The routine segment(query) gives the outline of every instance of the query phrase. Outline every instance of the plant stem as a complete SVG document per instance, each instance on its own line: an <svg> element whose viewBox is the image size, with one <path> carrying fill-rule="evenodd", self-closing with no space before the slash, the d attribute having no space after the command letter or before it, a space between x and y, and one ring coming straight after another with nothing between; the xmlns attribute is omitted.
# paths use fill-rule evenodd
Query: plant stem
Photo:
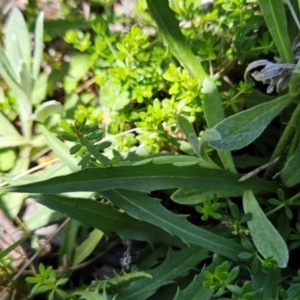
<svg viewBox="0 0 300 300"><path fill-rule="evenodd" d="M297 194L288 200L291 201L292 204L290 204L294 206L294 205L298 206L300 203L300 193Z"/></svg>
<svg viewBox="0 0 300 300"><path fill-rule="evenodd" d="M299 127L299 122L297 128L296 126L296 131L291 142L291 144L288 151L287 159L288 159L293 155L297 148L299 143L299 136L300 132Z"/></svg>
<svg viewBox="0 0 300 300"><path fill-rule="evenodd" d="M274 160L274 159L282 154L285 150L288 144L292 138L300 119L300 101L293 113L291 118L288 123L276 147L270 159L270 161ZM265 171L264 178L269 178L273 172L276 165L273 165Z"/></svg>
<svg viewBox="0 0 300 300"><path fill-rule="evenodd" d="M272 214L281 209L284 207L286 202L291 200L288 200L286 201L273 209L264 215L268 216L267 217Z"/></svg>

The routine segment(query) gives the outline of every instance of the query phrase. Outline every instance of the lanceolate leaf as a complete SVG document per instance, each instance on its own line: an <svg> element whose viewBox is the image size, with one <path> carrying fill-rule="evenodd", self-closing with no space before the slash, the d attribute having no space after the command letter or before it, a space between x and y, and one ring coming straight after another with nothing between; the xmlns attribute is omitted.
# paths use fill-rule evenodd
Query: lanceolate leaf
<svg viewBox="0 0 300 300"><path fill-rule="evenodd" d="M104 233L100 230L96 229L94 229L89 235L76 249L74 254L74 258L72 264L72 266L76 266L86 259L92 252L96 247L101 239L104 237Z"/></svg>
<svg viewBox="0 0 300 300"><path fill-rule="evenodd" d="M281 58L284 62L288 63L289 62L293 62L293 59L291 43L289 39L289 35L288 30L287 23L284 6L284 1L280 0L281 1L275 0L257 0L258 3L263 13L266 23L275 43L278 50Z"/></svg>
<svg viewBox="0 0 300 300"><path fill-rule="evenodd" d="M102 191L119 188L147 192L163 189L184 188L197 189L203 191L221 191L239 188L252 189L256 192L261 193L273 192L277 188L277 184L257 178L251 178L244 182L238 182L240 175L231 173L225 170L204 169L196 165L178 167L170 164L157 164L149 163L147 164L132 166L121 166L105 168L95 168L87 169L63 176L60 176L43 181L19 186L13 186L2 189L5 191L51 194L80 191Z"/></svg>
<svg viewBox="0 0 300 300"><path fill-rule="evenodd" d="M137 192L122 190L112 190L101 193L110 200L117 206L121 208L132 217L148 222L162 228L172 234L179 237L188 244L195 244L216 253L234 260L238 260L238 253L244 250L238 243L191 224L186 220L186 216L181 215L177 216L166 209L160 204L158 199L151 198L145 194Z"/></svg>
<svg viewBox="0 0 300 300"><path fill-rule="evenodd" d="M266 102L249 109L236 114L225 119L219 123L213 128L221 134L221 139L219 140L207 142L210 146L216 149L225 151L230 150L238 150L248 145L256 139L265 129L274 117L291 102L291 97L287 94L272 101Z"/></svg>
<svg viewBox="0 0 300 300"><path fill-rule="evenodd" d="M35 26L35 32L34 51L33 58L32 71L32 75L34 80L37 80L40 70L41 63L43 50L43 27L44 15L41 11L38 16Z"/></svg>
<svg viewBox="0 0 300 300"><path fill-rule="evenodd" d="M14 70L18 73L20 73L18 69L22 63L23 62L26 66L29 71L31 68L30 64L31 58L31 54L30 39L29 34L26 23L20 10L15 8L12 9L6 22L4 31L5 35L5 49Z"/></svg>
<svg viewBox="0 0 300 300"><path fill-rule="evenodd" d="M118 297L123 300L135 300L137 299L142 300L147 299L160 287L166 284L171 282L185 272L190 269L194 267L199 263L204 260L207 256L207 251L198 247L194 246L185 248L179 251L170 250L164 262L160 265L154 269L149 270L146 272L154 278L150 279L146 278L134 282L128 287L118 292Z"/></svg>
<svg viewBox="0 0 300 300"><path fill-rule="evenodd" d="M251 220L247 222L254 243L261 255L265 258L273 257L277 261L277 265L279 268L283 268L287 265L289 257L289 252L287 247L283 239L275 228L265 215L254 196L251 190L249 190L244 192L243 199L243 205L245 213L251 213L252 216Z"/></svg>
<svg viewBox="0 0 300 300"><path fill-rule="evenodd" d="M52 209L63 213L70 217L79 221L87 226L100 229L107 234L113 232L117 233L125 240L132 239L145 241L149 241L150 243L159 242L176 245L184 245L178 238L172 236L165 231L153 225L132 218L124 213L119 212L111 206L95 201L89 199L79 198L71 198L54 195L40 195L34 197L35 200L44 205Z"/></svg>
<svg viewBox="0 0 300 300"><path fill-rule="evenodd" d="M17 247L21 245L23 243L28 239L31 237L32 233L30 232L28 233L17 241L12 244L7 248L0 252L0 260L2 260L11 252Z"/></svg>
<svg viewBox="0 0 300 300"><path fill-rule="evenodd" d="M191 144L193 150L197 156L200 156L200 145L195 131L192 125L184 116L178 115L177 117L177 121L181 130L182 130L190 144Z"/></svg>
<svg viewBox="0 0 300 300"><path fill-rule="evenodd" d="M169 5L169 1L165 0L147 0L147 4L150 12L152 16L158 27L160 33L171 52L190 74L202 82L206 75L205 71L202 66L200 62L193 53L189 46L188 42L181 32L179 25L179 21L175 17L175 13L170 9Z"/></svg>

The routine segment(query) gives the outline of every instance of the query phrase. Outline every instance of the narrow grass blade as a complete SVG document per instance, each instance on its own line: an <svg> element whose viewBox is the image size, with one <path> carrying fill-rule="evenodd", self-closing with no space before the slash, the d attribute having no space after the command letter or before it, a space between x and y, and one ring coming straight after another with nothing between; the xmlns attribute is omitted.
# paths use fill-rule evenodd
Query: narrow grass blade
<svg viewBox="0 0 300 300"><path fill-rule="evenodd" d="M104 234L103 232L97 229L94 229L89 235L86 240L85 240L76 248L74 256L74 259L72 263L72 266L76 266L86 259L92 252L98 244L102 238L103 238Z"/></svg>
<svg viewBox="0 0 300 300"><path fill-rule="evenodd" d="M282 61L286 63L290 63L294 62L292 51L291 42L289 38L288 28L287 27L287 23L284 6L284 1L280 0L257 0L258 3L263 13L266 23L281 57Z"/></svg>
<svg viewBox="0 0 300 300"><path fill-rule="evenodd" d="M43 51L44 44L43 43L43 27L44 15L41 11L41 14L40 12L36 21L35 28L34 51L33 56L32 75L34 80L37 80L40 70L41 63Z"/></svg>
<svg viewBox="0 0 300 300"><path fill-rule="evenodd" d="M182 65L193 77L198 78L202 82L206 76L206 73L203 68L200 62L193 53L190 48L185 37L183 35L180 30L178 21L175 17L175 13L170 9L168 0L147 0L148 7L151 14L158 27L159 31L171 53L173 54Z"/></svg>
<svg viewBox="0 0 300 300"><path fill-rule="evenodd" d="M29 33L27 27L26 23L21 12L17 8L13 8L10 13L7 22L6 22L4 31L5 35L5 41L6 51L14 68L18 67L19 59L22 59L28 70L32 69L31 68L31 50ZM15 52L18 48L20 46L21 57L14 57Z"/></svg>
<svg viewBox="0 0 300 300"><path fill-rule="evenodd" d="M0 261L12 251L17 247L20 245L29 238L31 237L32 233L29 233L27 234L11 245L7 248L0 252Z"/></svg>

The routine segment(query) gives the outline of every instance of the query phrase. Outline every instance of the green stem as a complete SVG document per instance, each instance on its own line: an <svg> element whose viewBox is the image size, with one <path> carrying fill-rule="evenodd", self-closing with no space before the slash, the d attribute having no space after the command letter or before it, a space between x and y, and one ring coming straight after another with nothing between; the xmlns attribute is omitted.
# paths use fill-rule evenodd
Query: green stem
<svg viewBox="0 0 300 300"><path fill-rule="evenodd" d="M300 203L300 193L297 194L288 200L291 201L292 204L291 205L295 206L293 205L298 206Z"/></svg>
<svg viewBox="0 0 300 300"><path fill-rule="evenodd" d="M298 121L298 126L296 127L296 131L294 135L290 146L288 152L287 159L289 159L294 153L295 152L297 147L298 147L299 141L299 137L300 131L299 127L299 123Z"/></svg>
<svg viewBox="0 0 300 300"><path fill-rule="evenodd" d="M280 156L285 150L292 138L299 122L300 116L300 101L293 113L291 118L286 127L274 151L270 159L270 161L274 160L275 158ZM276 165L271 165L266 171L264 175L264 178L269 178L273 172Z"/></svg>
<svg viewBox="0 0 300 300"><path fill-rule="evenodd" d="M281 204L273 209L264 215L268 216L267 217L272 214L281 209L284 207L285 207L285 203L288 201L289 201L291 200L287 200Z"/></svg>

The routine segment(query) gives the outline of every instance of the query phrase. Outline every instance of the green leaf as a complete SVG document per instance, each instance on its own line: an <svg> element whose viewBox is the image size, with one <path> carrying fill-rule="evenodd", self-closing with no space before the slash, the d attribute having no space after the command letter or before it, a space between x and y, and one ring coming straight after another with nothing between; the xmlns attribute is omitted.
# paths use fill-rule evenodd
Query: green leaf
<svg viewBox="0 0 300 300"><path fill-rule="evenodd" d="M74 254L75 251L74 246L77 242L80 231L84 225L80 222L75 219L70 219L70 220L67 224L63 230L63 239L62 244L59 251L60 255L61 258L65 256L67 258L68 262L72 263ZM47 206L42 206L45 207Z"/></svg>
<svg viewBox="0 0 300 300"><path fill-rule="evenodd" d="M261 268L257 268L259 269L255 272L251 272L253 273L252 280L253 291L257 291L261 290L261 296L257 299L278 299L278 286L280 281L281 283L282 279L282 278L279 270L267 273L261 270Z"/></svg>
<svg viewBox="0 0 300 300"><path fill-rule="evenodd" d="M197 57L194 54L190 48L188 43L186 39L181 32L178 21L175 17L175 13L170 9L168 0L147 0L147 4L150 12L153 18L157 25L159 32L162 36L167 46L170 51L183 66L193 77L198 78L201 83L206 76L206 73Z"/></svg>
<svg viewBox="0 0 300 300"><path fill-rule="evenodd" d="M185 272L191 268L195 267L199 263L204 260L207 256L207 251L196 246L192 246L183 249L179 251L170 250L166 258L163 263L154 269L148 270L147 273L151 275L154 279L142 279L134 282L128 287L118 292L118 297L123 300L137 300L135 299L143 300L147 299L160 287L166 284L171 282Z"/></svg>
<svg viewBox="0 0 300 300"><path fill-rule="evenodd" d="M31 100L33 105L35 105L39 104L44 100L46 99L47 92L48 74L44 73L41 73L37 78L34 83L34 84L31 95Z"/></svg>
<svg viewBox="0 0 300 300"><path fill-rule="evenodd" d="M86 147L87 151L91 154L101 163L105 166L111 165L112 163L109 158L108 158L100 153L95 146L91 145L89 141L85 138L80 138L80 143L84 146Z"/></svg>
<svg viewBox="0 0 300 300"><path fill-rule="evenodd" d="M292 97L297 97L300 93L299 80L300 82L300 61L298 61L296 65L294 70L292 71L290 79L288 84L289 88L289 95Z"/></svg>
<svg viewBox="0 0 300 300"><path fill-rule="evenodd" d="M195 276L193 280L188 286L185 290L181 291L178 290L178 291L174 299L175 300L189 299L189 300L210 299L211 299L212 296L215 290L203 287L203 283L204 279L203 273L198 274L200 275Z"/></svg>
<svg viewBox="0 0 300 300"><path fill-rule="evenodd" d="M21 136L0 136L0 149L3 148L8 148L25 145L28 145L29 143L26 138L25 138Z"/></svg>
<svg viewBox="0 0 300 300"><path fill-rule="evenodd" d="M220 122L225 118L224 110L223 109L222 100L218 91L212 80L209 78L205 78L202 88L201 92L203 93L202 102L203 110L207 124L209 128L208 130L211 131L214 126ZM231 172L236 173L234 164L231 153L227 151L218 151L218 154L222 163L226 169L230 170ZM214 138L216 138L216 133L215 131ZM211 138L213 134L211 134L210 137Z"/></svg>
<svg viewBox="0 0 300 300"><path fill-rule="evenodd" d="M20 77L19 73L16 72L11 64L7 55L3 49L2 50L2 46L0 46L0 59L1 65L0 72L3 77L4 77L5 81L7 77L9 77L11 81L15 83L17 86L20 81Z"/></svg>
<svg viewBox="0 0 300 300"><path fill-rule="evenodd" d="M204 164L204 162L200 158L192 156L180 155L166 155L164 156L156 157L152 159L152 162L155 164L172 164L175 166L185 166L199 164Z"/></svg>
<svg viewBox="0 0 300 300"><path fill-rule="evenodd" d="M68 30L74 30L75 27L78 30L87 30L91 28L92 21L86 21L81 17L72 16L72 20L65 19L47 20L46 20L44 25L45 31L48 34L53 37L61 36Z"/></svg>
<svg viewBox="0 0 300 300"><path fill-rule="evenodd" d="M0 172L7 172L11 169L12 169L15 163L16 159L16 154L12 149L8 148L4 149L0 149Z"/></svg>
<svg viewBox="0 0 300 300"><path fill-rule="evenodd" d="M75 172L79 170L78 164L79 160L79 159L74 157L69 154L69 148L62 142L52 133L48 130L45 126L41 125L40 128L43 134L47 141L49 146L52 150L69 168L72 172Z"/></svg>
<svg viewBox="0 0 300 300"><path fill-rule="evenodd" d="M287 293L289 298L294 299L292 298L297 299L298 296L299 298L300 290L300 283L294 283L288 288Z"/></svg>
<svg viewBox="0 0 300 300"><path fill-rule="evenodd" d="M150 197L145 194L137 192L122 190L113 190L111 191L102 192L103 197L104 196L114 203L117 207L121 207L129 215L140 220L148 222L157 226L182 239L186 244L195 244L216 253L235 260L238 260L238 253L244 249L238 243L191 224L186 220L186 216L180 215L176 215L167 210L159 203L159 199L155 199Z"/></svg>
<svg viewBox="0 0 300 300"><path fill-rule="evenodd" d="M99 292L97 291L91 291L85 290L87 291L77 291L72 294L72 295L79 296L81 297L78 299L85 300L108 300L108 298L103 295L99 294Z"/></svg>
<svg viewBox="0 0 300 300"><path fill-rule="evenodd" d="M197 135L191 123L184 117L180 115L177 115L177 118L178 124L180 128L183 132L191 145L193 150L194 151L196 155L200 157L200 143L199 143Z"/></svg>
<svg viewBox="0 0 300 300"><path fill-rule="evenodd" d="M89 235L87 239L82 242L75 250L74 259L72 263L72 266L76 266L82 262L83 260L89 256L98 244L101 239L103 238L104 234L103 232L97 229L94 229Z"/></svg>
<svg viewBox="0 0 300 300"><path fill-rule="evenodd" d="M71 57L70 64L70 66L68 74L74 79L78 81L79 80L83 78L88 71L91 64L91 60L89 55L82 54L78 54Z"/></svg>
<svg viewBox="0 0 300 300"><path fill-rule="evenodd" d="M263 15L269 30L281 57L282 61L287 63L291 63L294 61L292 51L291 42L290 42L288 29L284 6L284 1L272 0L257 0L258 3L263 13Z"/></svg>
<svg viewBox="0 0 300 300"><path fill-rule="evenodd" d="M21 136L12 123L0 112L0 125L1 123L0 131L0 135L9 136L9 137L13 136L17 137L21 137Z"/></svg>
<svg viewBox="0 0 300 300"><path fill-rule="evenodd" d="M111 206L85 198L71 198L54 195L40 195L33 197L36 201L52 209L63 213L72 218L77 220L83 224L90 227L97 228L107 234L113 232L118 233L123 240L133 239L137 240L148 241L151 243L160 242L175 245L184 245L178 238L172 236L160 228L144 222L132 218L126 214L118 211Z"/></svg>
<svg viewBox="0 0 300 300"><path fill-rule="evenodd" d="M1 64L0 73L9 86L13 91L16 95L21 95L26 97L26 96L20 84L20 74L15 71L9 59L0 46L0 60Z"/></svg>
<svg viewBox="0 0 300 300"><path fill-rule="evenodd" d="M171 199L177 203L181 204L190 205L195 205L201 203L202 203L207 199L213 199L213 198L215 194L217 198L221 198L242 196L245 189L250 189L246 187L248 181L244 181L245 185L240 185L239 182L232 182L232 184L227 186L224 190L215 190L207 191L192 189L180 189L173 193L171 197ZM253 187L253 183L249 184Z"/></svg>
<svg viewBox="0 0 300 300"><path fill-rule="evenodd" d="M293 155L293 156L288 159L283 169L280 174L282 181L285 185L285 186L290 187L294 186L299 183L300 183L300 167L299 169L300 163L300 151L297 149Z"/></svg>
<svg viewBox="0 0 300 300"><path fill-rule="evenodd" d="M291 103L291 98L287 94L276 99L256 106L244 111L238 113L229 117L217 124L214 128L216 130L220 133L222 138L220 140L207 142L209 145L215 149L224 151L231 150L238 150L248 145L256 139L264 130L275 116L282 111L285 107Z"/></svg>
<svg viewBox="0 0 300 300"><path fill-rule="evenodd" d="M45 206L40 205L30 216L23 221L25 226L26 226L27 230L34 231L37 229L48 226L48 225L56 223L64 218L64 216L62 213L51 210Z"/></svg>
<svg viewBox="0 0 300 300"><path fill-rule="evenodd" d="M109 80L105 82L105 83L101 88L100 92L101 96L101 104L110 109L114 111L117 111L123 109L126 105L130 103L129 91L122 91L121 85L116 84L111 80Z"/></svg>
<svg viewBox="0 0 300 300"><path fill-rule="evenodd" d="M203 285L205 278L203 274L203 269L200 274L196 275L193 280L188 286L187 288L181 291L178 290L178 291L174 299L175 300L179 300L186 299L190 300L211 299L212 295L213 295L214 291L213 289L205 288ZM214 273L215 268L219 265L225 260L219 256L207 267L204 269L213 273Z"/></svg>
<svg viewBox="0 0 300 300"><path fill-rule="evenodd" d="M61 103L58 102L54 100L53 100L42 103L38 108L37 108L34 115L34 119L41 123L45 121L48 117L53 115L54 114L63 114L64 112L64 108Z"/></svg>
<svg viewBox="0 0 300 300"><path fill-rule="evenodd" d="M107 168L95 168L87 169L63 176L59 176L48 180L20 186L12 186L3 188L3 191L9 192L12 191L18 192L41 193L50 194L80 191L102 191L119 188L148 192L155 190L178 188L186 188L195 189L203 191L223 191L228 189L228 186L232 187L233 183L243 186L252 187L253 190L260 193L274 192L278 187L276 183L270 182L255 177L248 179L246 186L244 182L237 183L241 175L231 173L225 170L205 169L196 165L179 167L169 164L161 165L150 163L148 164L132 166L128 165L118 166L114 166Z"/></svg>
<svg viewBox="0 0 300 300"><path fill-rule="evenodd" d="M111 278L107 278L106 280L95 280L92 285L88 286L90 290L95 288L97 290L103 289L104 287L107 289L112 287L113 288L119 288L125 285L127 286L132 282L136 281L137 280L148 278L148 279L152 279L151 275L145 272L141 271L136 271L129 273L125 273L123 270L120 274L116 274L115 277Z"/></svg>
<svg viewBox="0 0 300 300"><path fill-rule="evenodd" d="M34 80L37 80L40 70L41 63L43 51L44 44L43 43L43 26L44 16L43 12L40 12L36 20L35 27L34 52L33 56L32 75Z"/></svg>
<svg viewBox="0 0 300 300"><path fill-rule="evenodd" d="M30 232L28 233L17 241L12 244L7 248L0 252L0 261L4 259L7 255L17 247L21 245L25 241L29 238L31 237L32 233Z"/></svg>
<svg viewBox="0 0 300 300"><path fill-rule="evenodd" d="M247 222L249 230L253 240L253 242L256 247L261 255L265 258L273 257L277 261L277 265L279 268L283 268L287 265L289 257L289 252L285 242L278 232L267 218L257 202L251 190L244 191L243 202L244 212L253 214L251 220Z"/></svg>
<svg viewBox="0 0 300 300"><path fill-rule="evenodd" d="M22 62L30 72L31 56L31 50L29 33L27 27L26 23L21 12L17 8L13 8L10 13L8 18L5 24L4 32L5 36L5 48L7 56L8 56L13 68L16 73L20 74L20 68L22 68Z"/></svg>
<svg viewBox="0 0 300 300"><path fill-rule="evenodd" d="M63 82L64 88L64 89L68 95L69 94L73 91L74 91L77 86L78 81L83 78L88 71L90 67L92 60L91 60L89 55L82 54L78 54L71 57L69 64L69 70L68 75L64 76Z"/></svg>
<svg viewBox="0 0 300 300"><path fill-rule="evenodd" d="M222 102L220 95L213 82L211 78L205 78L201 91L204 95L202 99L203 110L204 110L206 121L209 128L212 128L226 117L225 116L223 109ZM213 103L214 105L211 104Z"/></svg>

